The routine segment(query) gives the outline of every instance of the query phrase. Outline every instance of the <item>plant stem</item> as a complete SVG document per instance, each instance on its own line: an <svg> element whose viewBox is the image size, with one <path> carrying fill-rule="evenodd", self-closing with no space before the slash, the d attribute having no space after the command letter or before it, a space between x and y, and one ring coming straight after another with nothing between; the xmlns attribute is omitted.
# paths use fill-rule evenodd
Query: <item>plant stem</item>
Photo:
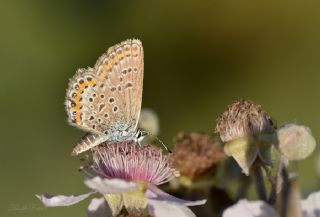
<svg viewBox="0 0 320 217"><path fill-rule="evenodd" d="M251 168L251 175L252 173L254 183L255 183L257 194L260 200L267 201L266 190L265 185L261 168L259 161L256 161Z"/></svg>

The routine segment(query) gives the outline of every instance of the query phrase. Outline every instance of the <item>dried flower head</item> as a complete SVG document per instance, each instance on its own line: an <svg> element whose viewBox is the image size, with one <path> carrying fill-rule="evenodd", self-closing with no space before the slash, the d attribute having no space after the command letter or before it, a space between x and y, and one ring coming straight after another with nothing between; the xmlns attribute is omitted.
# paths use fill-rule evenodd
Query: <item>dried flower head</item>
<svg viewBox="0 0 320 217"><path fill-rule="evenodd" d="M190 180L194 180L209 172L215 172L216 167L218 162L219 162L225 158L225 155L218 141L209 134L202 133L198 133L194 132L189 134L179 133L174 139L174 148L172 158L175 165L182 175L187 176Z"/></svg>
<svg viewBox="0 0 320 217"><path fill-rule="evenodd" d="M219 134L222 141L226 142L246 136L255 136L261 134L268 134L273 133L275 128L274 124L272 120L266 112L262 110L261 105L257 104L252 101L246 100L239 100L229 105L227 110L219 117L217 125L215 131Z"/></svg>

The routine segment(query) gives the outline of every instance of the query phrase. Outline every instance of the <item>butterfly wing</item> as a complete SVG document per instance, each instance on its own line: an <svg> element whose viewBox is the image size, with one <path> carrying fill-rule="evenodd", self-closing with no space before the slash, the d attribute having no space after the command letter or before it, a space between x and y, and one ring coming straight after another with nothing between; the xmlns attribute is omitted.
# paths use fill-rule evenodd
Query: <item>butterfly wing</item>
<svg viewBox="0 0 320 217"><path fill-rule="evenodd" d="M80 128L86 131L89 131L98 134L102 133L96 127L96 122L91 120L89 114L95 109L95 105L97 94L100 90L99 86L101 82L97 77L95 71L91 67L87 69L81 69L77 70L76 74L70 79L69 84L69 88L67 89L65 105L67 111L68 117L68 121L70 124Z"/></svg>
<svg viewBox="0 0 320 217"><path fill-rule="evenodd" d="M94 68L84 69L79 69L71 80L70 80L66 98L66 108L68 115L68 121L73 125L87 131L97 134L104 135L105 140L112 139L112 135L106 135L107 133L111 134L120 126L129 131L132 132L136 129L141 109L143 78L143 49L140 40L127 40L108 49L107 53L101 56L98 60ZM91 149L88 145L86 150Z"/></svg>
<svg viewBox="0 0 320 217"><path fill-rule="evenodd" d="M115 126L126 126L131 129L126 130L133 132L136 128L138 123L141 107L142 98L144 61L143 60L143 50L141 42L138 40L127 40L110 48L105 55L101 56L97 62L95 68L99 80L105 81L102 91L106 99L106 105L103 109L103 114L107 113L109 122L113 123L112 125L106 124L104 129L112 131Z"/></svg>

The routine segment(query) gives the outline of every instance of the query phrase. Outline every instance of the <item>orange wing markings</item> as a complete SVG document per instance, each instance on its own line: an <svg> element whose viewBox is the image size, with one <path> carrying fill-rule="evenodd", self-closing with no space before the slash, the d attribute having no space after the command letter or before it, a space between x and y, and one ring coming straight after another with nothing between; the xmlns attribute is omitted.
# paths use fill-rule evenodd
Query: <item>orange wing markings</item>
<svg viewBox="0 0 320 217"><path fill-rule="evenodd" d="M100 80L104 80L108 75L109 72L111 71L112 67L118 63L126 57L131 55L131 51L129 50L124 50L118 49L121 51L115 52L117 53L113 56L111 56L109 61L105 64L101 70L101 74L100 72L99 77Z"/></svg>
<svg viewBox="0 0 320 217"><path fill-rule="evenodd" d="M92 80L90 81L86 81L86 80L82 82L84 83L78 83L79 88L77 89L79 90L74 89L74 93L76 94L76 97L72 98L69 98L70 101L74 103L74 107L73 105L70 109L72 112L76 112L75 118L72 120L76 121L74 122L80 125L81 123L81 111L80 111L82 107L81 103L82 99L82 95L85 89L89 87L94 87L96 84L96 82Z"/></svg>

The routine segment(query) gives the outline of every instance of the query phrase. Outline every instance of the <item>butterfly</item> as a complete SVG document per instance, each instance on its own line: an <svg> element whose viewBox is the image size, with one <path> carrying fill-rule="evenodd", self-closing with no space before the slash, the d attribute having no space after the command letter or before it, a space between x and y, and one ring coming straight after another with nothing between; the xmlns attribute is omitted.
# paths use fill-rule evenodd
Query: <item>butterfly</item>
<svg viewBox="0 0 320 217"><path fill-rule="evenodd" d="M70 155L77 155L90 149L104 142L141 141L144 136L144 132L137 128L141 109L144 71L143 49L141 41L136 39L129 39L109 48L107 52L100 57L93 68L82 69L78 69L74 76L70 79L66 95L65 105L68 116L68 121L70 124L88 132L76 145Z"/></svg>

